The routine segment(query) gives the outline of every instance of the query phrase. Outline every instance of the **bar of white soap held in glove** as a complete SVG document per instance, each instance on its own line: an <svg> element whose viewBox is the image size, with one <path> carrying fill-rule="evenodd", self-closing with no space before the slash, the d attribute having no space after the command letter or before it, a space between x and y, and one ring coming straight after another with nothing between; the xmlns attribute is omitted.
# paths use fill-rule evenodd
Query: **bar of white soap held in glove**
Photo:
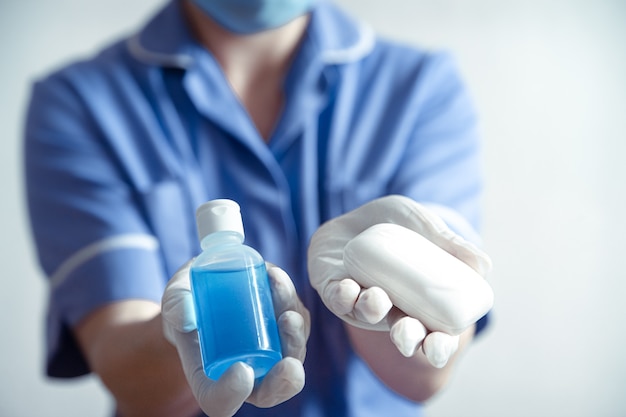
<svg viewBox="0 0 626 417"><path fill-rule="evenodd" d="M408 315L419 320L429 331L439 331L452 335L458 335L487 313L493 305L494 294L490 286L482 276L468 265L419 234L405 227L389 223L381 223L370 227L350 240L345 247L343 257L344 265L350 276L364 288L379 287L385 291L394 305Z"/></svg>

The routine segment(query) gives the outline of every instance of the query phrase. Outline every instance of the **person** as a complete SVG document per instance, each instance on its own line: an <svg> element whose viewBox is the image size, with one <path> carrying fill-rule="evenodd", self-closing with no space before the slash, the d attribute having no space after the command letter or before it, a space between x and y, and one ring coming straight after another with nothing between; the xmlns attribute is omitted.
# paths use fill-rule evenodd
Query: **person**
<svg viewBox="0 0 626 417"><path fill-rule="evenodd" d="M467 241L478 242L481 191L480 146L475 111L452 58L446 53L428 51L378 37L370 28L327 0L229 2L225 0L170 0L138 33L114 43L93 57L61 67L34 84L25 129L25 179L32 232L43 271L49 278L50 295L47 316L47 374L53 377L74 377L94 371L113 395L118 416L195 416L204 412L212 416L417 416L424 402L446 385L460 352L487 323L486 315L455 337L427 329L416 320L398 320L385 290L365 290L318 248L341 255L344 243L371 224L404 221L428 210L415 227L484 274L486 258ZM199 253L193 212L198 205L213 198L229 198L241 204L247 244L256 248L271 265L269 269L285 358L256 386L245 364L236 364L217 382L203 376L188 302L188 260ZM308 247L317 235L318 249Z"/></svg>

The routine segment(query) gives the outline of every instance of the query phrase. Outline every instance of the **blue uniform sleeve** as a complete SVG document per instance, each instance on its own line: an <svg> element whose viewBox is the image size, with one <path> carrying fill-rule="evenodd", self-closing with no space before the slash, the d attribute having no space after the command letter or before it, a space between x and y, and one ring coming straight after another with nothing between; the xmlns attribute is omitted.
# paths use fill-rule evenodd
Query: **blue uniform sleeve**
<svg viewBox="0 0 626 417"><path fill-rule="evenodd" d="M406 148L391 186L391 191L408 195L420 202L443 208L440 213L444 219L453 221L454 212L463 218L476 230L480 228L481 197L483 185L481 158L481 145L476 114L471 99L451 57L445 54L438 54L427 57L423 66L416 97L412 103L419 111L413 134Z"/></svg>
<svg viewBox="0 0 626 417"><path fill-rule="evenodd" d="M390 188L390 192L409 196L436 212L453 230L476 244L480 245L481 201L483 186L481 144L476 113L474 106L453 59L446 53L430 55L423 65L417 96L413 102L419 113L412 137L409 142ZM487 323L487 316L477 323L477 330L481 331Z"/></svg>
<svg viewBox="0 0 626 417"><path fill-rule="evenodd" d="M49 303L47 321L47 371L50 376L69 377L89 373L88 366L75 341L71 330L81 319L98 307L120 300L132 298L159 301L166 281L158 241L151 232L137 203L137 193L130 187L122 169L97 126L84 96L76 92L68 78L58 74L34 85L26 121L24 150L27 199L33 237L40 264L49 281Z"/></svg>

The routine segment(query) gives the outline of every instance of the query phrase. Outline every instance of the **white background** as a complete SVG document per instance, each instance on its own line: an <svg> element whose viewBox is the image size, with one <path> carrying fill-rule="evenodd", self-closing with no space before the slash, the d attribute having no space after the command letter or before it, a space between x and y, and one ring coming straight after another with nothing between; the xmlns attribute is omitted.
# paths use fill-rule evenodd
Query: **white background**
<svg viewBox="0 0 626 417"><path fill-rule="evenodd" d="M487 184L484 238L496 265L491 278L497 296L493 327L465 353L449 387L426 407L429 417L458 416L592 416L626 416L626 260L624 240L626 233L626 186L626 2L622 0L403 0L343 0L339 2L384 34L406 42L451 50L456 56L480 111L484 136ZM85 378L68 382L50 381L43 377L43 324L46 288L33 254L25 212L21 168L21 136L25 105L32 80L73 58L93 52L98 47L138 27L162 2L158 0L58 1L0 0L0 181L2 193L0 224L1 287L0 292L0 417L85 416L104 417L110 414L111 402L95 378Z"/></svg>

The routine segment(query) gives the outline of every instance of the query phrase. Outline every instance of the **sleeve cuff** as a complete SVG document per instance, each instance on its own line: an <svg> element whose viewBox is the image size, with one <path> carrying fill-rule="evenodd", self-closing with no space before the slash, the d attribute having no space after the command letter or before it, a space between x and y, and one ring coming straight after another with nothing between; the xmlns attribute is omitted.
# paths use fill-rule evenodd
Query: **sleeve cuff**
<svg viewBox="0 0 626 417"><path fill-rule="evenodd" d="M70 329L91 312L100 307L114 302L131 299L141 299L160 302L167 278L157 249L135 248L126 247L101 252L76 266L61 281L57 281L52 290L47 320L47 374L56 377L72 377L88 373L89 369Z"/></svg>

